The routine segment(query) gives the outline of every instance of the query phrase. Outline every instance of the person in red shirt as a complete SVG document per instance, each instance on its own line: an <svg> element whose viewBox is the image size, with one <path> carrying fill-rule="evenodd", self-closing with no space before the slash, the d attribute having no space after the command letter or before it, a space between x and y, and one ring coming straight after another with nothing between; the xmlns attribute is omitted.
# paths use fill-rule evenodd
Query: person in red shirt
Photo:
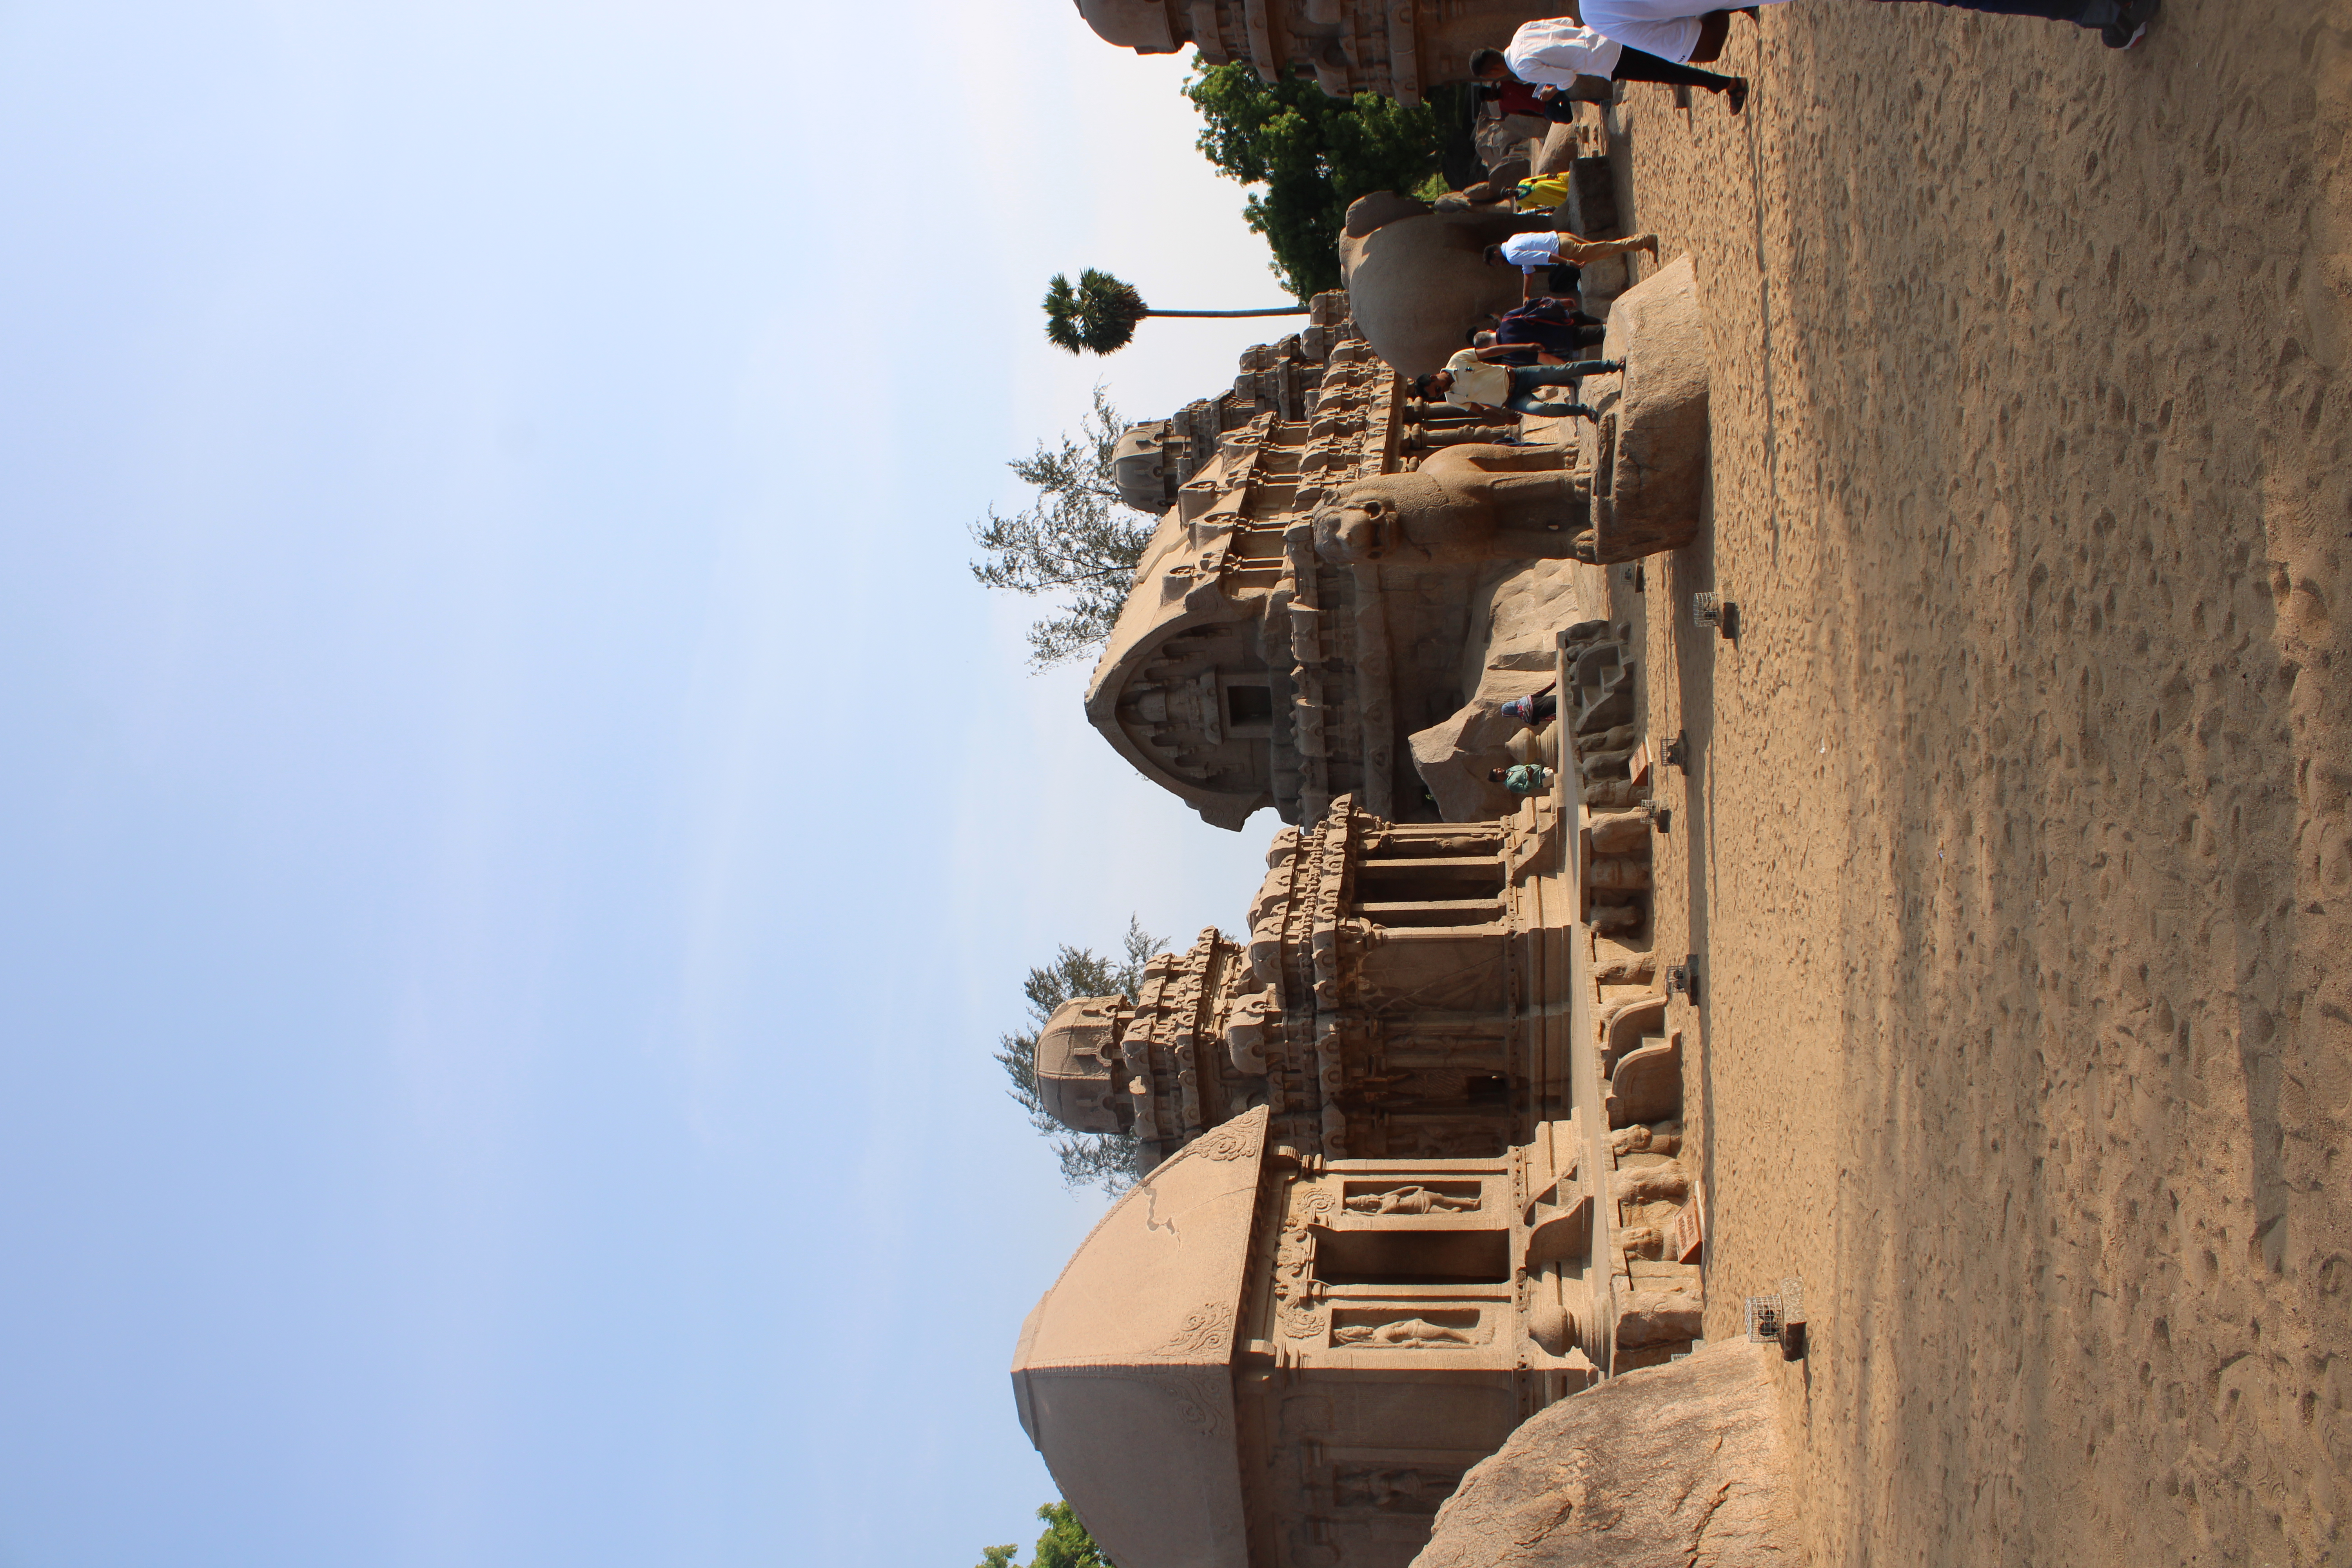
<svg viewBox="0 0 2352 1568"><path fill-rule="evenodd" d="M1497 104L1503 116L1522 115L1564 123L1574 120L1577 102L1589 102L1605 106L1613 100L1610 79L1595 76L1580 76L1570 89L1540 88L1505 75L1501 79L1483 78L1480 90L1483 97Z"/></svg>

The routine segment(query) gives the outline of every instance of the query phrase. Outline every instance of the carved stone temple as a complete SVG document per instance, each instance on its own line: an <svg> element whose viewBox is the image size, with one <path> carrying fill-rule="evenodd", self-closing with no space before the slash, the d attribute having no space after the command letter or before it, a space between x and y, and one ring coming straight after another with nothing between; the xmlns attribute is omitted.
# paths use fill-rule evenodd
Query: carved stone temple
<svg viewBox="0 0 2352 1568"><path fill-rule="evenodd" d="M1681 1046L1654 981L1649 839L1640 753L1624 743L1638 723L1631 657L1603 622L1563 633L1554 653L1565 700L1546 736L1562 786L1503 820L1465 825L1391 823L1343 793L1307 827L1279 830L1242 941L1206 931L1189 952L1152 959L1137 996L1076 1000L1057 1010L1037 1042L1038 1085L1047 1109L1073 1130L1134 1132L1158 1164L1099 1224L1024 1325L1012 1371L1021 1421L1082 1521L1120 1568L1404 1568L1425 1542L1438 1504L1528 1416L1611 1373L1666 1361L1700 1332L1698 1196L1682 1163Z"/></svg>
<svg viewBox="0 0 2352 1568"><path fill-rule="evenodd" d="M1705 1196L1684 1153L1687 971L1661 966L1653 845L1673 817L1670 771L1682 754L1645 732L1653 702L1606 565L1689 542L1706 507L1708 357L1695 268L1684 258L1615 299L1607 345L1630 369L1585 393L1601 418L1517 446L1451 407L1421 405L1359 332L1344 295L1319 295L1297 336L1247 351L1234 388L1124 434L1114 458L1124 498L1161 516L1086 697L1088 719L1139 770L1227 828L1271 804L1284 819L1240 939L1213 931L1148 964L1137 995L1072 1000L1040 1032L1034 1064L1044 1106L1072 1130L1132 1134L1153 1170L1108 1214L1024 1323L1012 1370L1022 1423L1080 1518L1120 1568L1406 1568L1426 1542L1438 1505L1528 1416L1606 1378L1685 1354L1703 1331ZM1152 48L1236 20L1277 64L1299 37L1288 5L1085 1L1087 19ZM1550 792L1518 801L1486 780L1488 764L1549 767ZM1349 0L1310 0L1297 15L1327 28L1370 26ZM1379 14L1392 43L1439 5L1394 0ZM1549 690L1548 711L1502 703Z"/></svg>
<svg viewBox="0 0 2352 1568"><path fill-rule="evenodd" d="M1193 47L1213 66L1247 60L1265 81L1280 80L1302 68L1309 69L1326 92L1342 98L1367 90L1415 105L1425 87L1468 79L1467 58L1479 47L1502 47L1520 22L1560 13L1525 0L1076 0L1080 15L1105 41L1148 55Z"/></svg>
<svg viewBox="0 0 2352 1568"><path fill-rule="evenodd" d="M1478 498L1543 489L1549 503L1519 511L1564 520L1580 516L1582 481L1570 449L1492 447L1507 431L1471 424L1464 411L1410 399L1404 382L1370 353L1337 290L1314 299L1309 326L1291 339L1246 350L1234 389L1125 433L1114 462L1129 503L1164 513L1086 695L1087 719L1134 766L1217 825L1234 829L1263 805L1294 824L1316 823L1343 793L1376 816L1400 822L1500 814L1508 797L1467 793L1475 806L1447 811L1413 745L1415 733L1454 720L1487 688L1493 671L1550 670L1553 579L1538 580L1574 543L1567 524L1514 531L1496 524L1507 509L1465 507L1479 526L1370 551L1317 521L1363 486L1421 486ZM1463 460L1429 470L1435 484L1407 472L1440 452ZM1529 470L1501 477L1485 470L1497 461Z"/></svg>

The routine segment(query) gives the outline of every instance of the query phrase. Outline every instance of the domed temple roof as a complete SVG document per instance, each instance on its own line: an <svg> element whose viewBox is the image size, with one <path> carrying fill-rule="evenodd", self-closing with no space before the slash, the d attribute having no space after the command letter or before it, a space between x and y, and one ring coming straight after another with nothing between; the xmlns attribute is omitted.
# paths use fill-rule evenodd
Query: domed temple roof
<svg viewBox="0 0 2352 1568"><path fill-rule="evenodd" d="M1076 8L1088 26L1105 41L1146 54L1175 52L1181 41L1171 24L1163 0L1076 0Z"/></svg>
<svg viewBox="0 0 2352 1568"><path fill-rule="evenodd" d="M1231 1368L1265 1141L1267 1113L1260 1108L1211 1131L1150 1173L1098 1225L1024 1325L1012 1372L1021 1420L1058 1485L1107 1555L1124 1568L1236 1568L1249 1562Z"/></svg>
<svg viewBox="0 0 2352 1568"><path fill-rule="evenodd" d="M1066 1127L1083 1132L1116 1133L1125 1130L1125 1097L1115 1080L1116 1014L1124 997L1071 998L1055 1011L1039 1035L1034 1058L1036 1089L1045 1111Z"/></svg>

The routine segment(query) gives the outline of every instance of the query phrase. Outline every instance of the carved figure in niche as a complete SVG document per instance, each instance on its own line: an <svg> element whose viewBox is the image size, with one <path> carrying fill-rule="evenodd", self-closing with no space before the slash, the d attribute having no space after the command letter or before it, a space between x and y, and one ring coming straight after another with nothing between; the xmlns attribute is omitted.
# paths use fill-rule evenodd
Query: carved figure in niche
<svg viewBox="0 0 2352 1568"><path fill-rule="evenodd" d="M1663 1250L1663 1238L1655 1227L1648 1226L1632 1226L1617 1231L1615 1237L1619 1248L1626 1254L1651 1258L1660 1258Z"/></svg>
<svg viewBox="0 0 2352 1568"><path fill-rule="evenodd" d="M1583 804L1595 806L1620 806L1633 805L1639 798L1638 788L1630 778L1586 781L1580 787L1580 798Z"/></svg>
<svg viewBox="0 0 2352 1568"><path fill-rule="evenodd" d="M1579 752L1580 775L1590 782L1608 771L1627 772L1632 748Z"/></svg>
<svg viewBox="0 0 2352 1568"><path fill-rule="evenodd" d="M1622 952L1606 956L1596 953L1591 977L1594 984L1648 984L1654 976L1654 955L1649 952Z"/></svg>
<svg viewBox="0 0 2352 1568"><path fill-rule="evenodd" d="M1688 1174L1678 1163L1667 1163L1621 1169L1612 1179L1612 1194L1620 1204L1636 1204L1656 1202L1683 1202L1688 1192Z"/></svg>
<svg viewBox="0 0 2352 1568"><path fill-rule="evenodd" d="M1570 519L1581 519L1590 505L1583 476L1566 469L1567 448L1550 446L1521 447L1468 444L1446 447L1424 460L1418 471L1369 477L1351 483L1314 516L1316 548L1324 560L1343 565L1392 559L1406 564L1467 564L1496 559L1564 557L1570 553Z"/></svg>
<svg viewBox="0 0 2352 1568"><path fill-rule="evenodd" d="M1678 1125L1667 1124L1672 1130L1655 1130L1643 1123L1613 1130L1609 1136L1612 1152L1620 1156L1632 1152L1645 1152L1672 1156L1679 1151L1681 1139Z"/></svg>
<svg viewBox="0 0 2352 1568"><path fill-rule="evenodd" d="M1397 1089L1412 1081L1414 1075L1410 1071L1388 1071L1368 1070L1352 1079L1349 1087L1358 1098L1368 1103L1381 1101L1394 1098Z"/></svg>
<svg viewBox="0 0 2352 1568"><path fill-rule="evenodd" d="M1376 1325L1354 1324L1342 1326L1335 1331L1334 1340L1337 1344L1371 1348L1442 1348L1458 1345L1475 1345L1483 1342L1467 1331L1418 1319L1407 1319Z"/></svg>
<svg viewBox="0 0 2352 1568"><path fill-rule="evenodd" d="M1644 853L1650 848L1652 826L1650 819L1639 811L1596 813L1589 825L1591 845L1597 854Z"/></svg>
<svg viewBox="0 0 2352 1568"><path fill-rule="evenodd" d="M1494 856L1500 850L1500 840L1494 835L1454 834L1418 835L1409 837L1383 833L1371 837L1365 848L1368 858L1391 849L1410 857Z"/></svg>
<svg viewBox="0 0 2352 1568"><path fill-rule="evenodd" d="M1346 1206L1351 1212L1375 1215L1471 1212L1481 1208L1481 1196L1462 1196L1438 1192L1418 1185L1409 1185L1382 1192L1354 1194L1346 1198Z"/></svg>
<svg viewBox="0 0 2352 1568"><path fill-rule="evenodd" d="M1458 1474L1432 1474L1408 1468L1349 1467L1337 1471L1334 1479L1334 1500L1339 1508L1367 1507L1385 1511L1433 1513L1460 1483Z"/></svg>
<svg viewBox="0 0 2352 1568"><path fill-rule="evenodd" d="M1626 856L1601 855L1595 858L1586 868L1585 880L1591 888L1633 890L1648 889L1652 883L1652 870L1646 860Z"/></svg>
<svg viewBox="0 0 2352 1568"><path fill-rule="evenodd" d="M1588 923L1593 931L1601 933L1633 930L1642 923L1642 909L1636 904L1595 903L1592 907Z"/></svg>

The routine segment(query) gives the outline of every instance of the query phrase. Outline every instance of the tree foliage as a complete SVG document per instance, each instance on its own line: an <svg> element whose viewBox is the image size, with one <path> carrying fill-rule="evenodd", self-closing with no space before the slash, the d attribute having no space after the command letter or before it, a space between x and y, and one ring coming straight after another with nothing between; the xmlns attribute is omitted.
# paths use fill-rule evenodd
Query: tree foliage
<svg viewBox="0 0 2352 1568"><path fill-rule="evenodd" d="M1074 354L1084 351L1104 355L1127 346L1140 321L1150 312L1135 287L1116 277L1095 268L1085 268L1075 287L1063 273L1052 277L1044 302L1049 341Z"/></svg>
<svg viewBox="0 0 2352 1568"><path fill-rule="evenodd" d="M1147 317L1226 318L1264 317L1307 313L1306 305L1217 310L1154 308L1147 305L1132 284L1097 269L1087 268L1074 287L1064 273L1052 277L1044 302L1048 340L1070 353L1090 352L1099 355L1116 352L1129 344L1139 321Z"/></svg>
<svg viewBox="0 0 2352 1568"><path fill-rule="evenodd" d="M1010 1096L1025 1110L1034 1127L1051 1141L1066 1183L1074 1189L1095 1184L1116 1195L1136 1180L1139 1145L1132 1134L1071 1132L1047 1114L1036 1083L1036 1051L1040 1033L1056 1007L1075 997L1139 994L1146 961L1164 945L1165 939L1148 933L1133 916L1122 942L1123 956L1115 960L1065 944L1048 966L1031 969L1023 988L1033 1016L1029 1033L1003 1036L994 1056L1011 1081Z"/></svg>
<svg viewBox="0 0 2352 1568"><path fill-rule="evenodd" d="M1066 1501L1056 1501L1039 1508L1038 1516L1048 1527L1040 1537L1029 1568L1117 1568L1101 1552ZM977 1568L1016 1568L1017 1546L1009 1544L983 1549L983 1559Z"/></svg>
<svg viewBox="0 0 2352 1568"><path fill-rule="evenodd" d="M1274 254L1273 271L1299 300L1341 285L1337 249L1348 206L1357 197L1379 190L1409 192L1441 167L1445 137L1437 110L1427 103L1411 108L1370 92L1345 100L1328 97L1312 79L1296 78L1266 84L1245 64L1210 67L1196 54L1183 90L1205 122L1195 144L1221 173L1242 183L1267 187L1247 197L1245 212L1249 226L1265 237Z"/></svg>
<svg viewBox="0 0 2352 1568"><path fill-rule="evenodd" d="M1034 505L1007 518L992 508L971 533L990 559L971 563L975 578L983 584L1030 595L1066 595L1067 609L1035 622L1029 630L1032 668L1043 669L1088 654L1103 646L1114 625L1158 519L1125 505L1110 463L1124 425L1099 385L1078 437L1065 436L1057 448L1040 442L1032 457L1007 465L1039 493Z"/></svg>

